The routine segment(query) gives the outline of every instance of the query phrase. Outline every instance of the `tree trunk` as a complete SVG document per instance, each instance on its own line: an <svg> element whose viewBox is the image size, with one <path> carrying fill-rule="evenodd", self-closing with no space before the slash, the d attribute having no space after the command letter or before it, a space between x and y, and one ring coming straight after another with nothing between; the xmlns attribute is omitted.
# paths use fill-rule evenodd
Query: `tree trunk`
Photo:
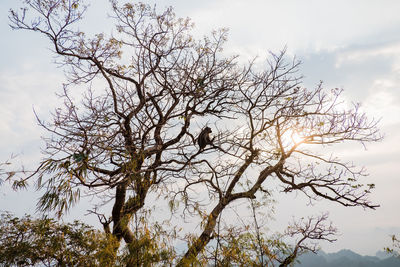
<svg viewBox="0 0 400 267"><path fill-rule="evenodd" d="M206 225L201 235L194 241L180 261L178 262L177 267L183 267L188 266L194 261L197 256L205 247L211 239L218 217L224 208L225 208L226 204L223 204L223 200L219 200L221 201L215 207L208 217Z"/></svg>

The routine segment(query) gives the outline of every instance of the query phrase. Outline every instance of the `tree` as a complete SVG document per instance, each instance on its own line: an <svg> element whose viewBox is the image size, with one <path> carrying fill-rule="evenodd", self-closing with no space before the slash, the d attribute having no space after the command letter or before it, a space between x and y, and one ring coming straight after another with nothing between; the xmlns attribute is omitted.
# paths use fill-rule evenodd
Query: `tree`
<svg viewBox="0 0 400 267"><path fill-rule="evenodd" d="M324 240L331 242L336 241L331 237L336 234L336 229L331 224L327 225L323 223L327 220L327 213L322 215L315 218L311 217L304 219L304 218L299 222L293 222L293 224L289 226L285 232L285 235L292 237L299 236L297 239L293 248L286 249L283 251L287 254L282 260L278 260L280 263L280 267L288 266L294 262L297 257L309 251L315 253L317 252L318 248L315 242L317 241ZM311 240L312 244L305 244Z"/></svg>
<svg viewBox="0 0 400 267"><path fill-rule="evenodd" d="M119 244L113 235L94 229L90 226L78 221L71 223L60 223L50 218L33 219L29 214L21 218L16 217L9 213L2 213L0 217L0 266L108 266L150 266L154 263L170 263L175 256L171 249L166 249L162 241L159 237L164 235L154 228L144 227L135 230L136 237L135 241L117 253Z"/></svg>
<svg viewBox="0 0 400 267"><path fill-rule="evenodd" d="M171 7L158 14L156 9L144 4L121 4L115 0L110 1L116 31L110 35L100 33L91 37L78 29L87 8L81 0L29 0L21 12L10 10L10 22L13 29L35 31L49 39L58 64L65 68L68 81L60 96L65 106L56 109L50 122L38 119L41 126L50 133L45 138L44 158L33 172L13 172L14 187L23 187L33 178L44 193L37 204L42 211L56 210L59 217L81 199L81 195L97 195L102 202L91 210L100 217L106 233L112 234L119 243L123 239L128 245L136 242L137 238L130 223L133 217L143 209L147 199L156 197L168 200L172 212L182 212L184 216L199 216L203 232L190 237L187 250L177 262L177 266L185 266L193 262L215 236L217 222L226 208L240 201L258 201L269 196L271 183L275 178L286 193L300 191L312 200L323 199L347 206L359 206L373 209L378 207L367 199L374 184L362 185L359 179L366 174L364 169L323 153L322 149L338 143L357 141L363 144L381 139L376 120L369 120L356 104L349 108L344 108L340 99L341 89L325 90L322 83L311 89L304 88L299 70L300 63L287 57L284 50L277 54L271 53L265 64L260 65L254 60L247 64L240 64L237 56L226 56L222 50L227 37L227 30L218 30L200 40L195 40L190 33L193 23L188 19L176 18ZM196 145L196 137L207 124L213 129L215 140L201 151ZM70 91L76 86L85 86L86 90L81 99L75 100ZM105 216L98 213L99 206L112 202L112 211Z"/></svg>
<svg viewBox="0 0 400 267"><path fill-rule="evenodd" d="M76 221L74 223L60 224L51 219L46 218L40 219L34 219L29 216L26 216L20 219L11 215L10 213L2 213L0 221L0 266L114 266L116 258L115 249L116 242L114 242L112 236L93 229L89 226Z"/></svg>
<svg viewBox="0 0 400 267"><path fill-rule="evenodd" d="M218 223L216 232L214 233L217 245L203 252L199 260L203 266L210 262L217 266L293 266L297 257L305 253L310 252L316 253L318 250L317 242L323 240L331 242L336 241L333 237L336 233L336 229L330 224L326 224L327 214L323 214L317 217L302 218L299 222L295 221L289 225L282 235L279 233L271 236L265 235L269 231L262 226L262 223L256 211L257 206L251 203L254 221L252 225L244 221L242 226L238 225L232 227L221 233L219 231L220 220Z"/></svg>

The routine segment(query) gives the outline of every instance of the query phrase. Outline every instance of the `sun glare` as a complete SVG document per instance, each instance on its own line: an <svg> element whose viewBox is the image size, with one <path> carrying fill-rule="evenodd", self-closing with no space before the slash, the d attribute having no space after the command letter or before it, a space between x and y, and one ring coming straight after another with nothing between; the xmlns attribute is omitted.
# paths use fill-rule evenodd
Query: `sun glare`
<svg viewBox="0 0 400 267"><path fill-rule="evenodd" d="M301 136L300 135L297 131L293 131L293 132L291 136L292 141L296 144L302 142L304 138Z"/></svg>
<svg viewBox="0 0 400 267"><path fill-rule="evenodd" d="M282 141L284 146L292 146L298 144L304 140L304 138L299 134L297 130L287 130L282 136Z"/></svg>

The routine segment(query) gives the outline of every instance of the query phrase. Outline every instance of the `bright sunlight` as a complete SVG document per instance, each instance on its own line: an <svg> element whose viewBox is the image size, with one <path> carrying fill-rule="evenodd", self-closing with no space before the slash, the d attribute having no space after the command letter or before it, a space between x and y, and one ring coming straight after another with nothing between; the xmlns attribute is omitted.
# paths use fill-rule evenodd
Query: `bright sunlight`
<svg viewBox="0 0 400 267"><path fill-rule="evenodd" d="M304 137L296 130L288 130L281 136L283 146L286 147L291 147L300 143L304 140Z"/></svg>

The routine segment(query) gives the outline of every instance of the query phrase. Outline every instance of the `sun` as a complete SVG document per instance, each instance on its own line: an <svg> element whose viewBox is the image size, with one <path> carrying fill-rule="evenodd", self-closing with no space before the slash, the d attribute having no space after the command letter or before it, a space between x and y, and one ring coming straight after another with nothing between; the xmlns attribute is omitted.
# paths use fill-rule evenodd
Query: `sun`
<svg viewBox="0 0 400 267"><path fill-rule="evenodd" d="M298 131L293 129L288 129L281 137L282 143L285 147L297 145L302 142L304 141L304 139Z"/></svg>
<svg viewBox="0 0 400 267"><path fill-rule="evenodd" d="M292 131L291 138L294 143L297 144L303 141L305 139L296 131Z"/></svg>

